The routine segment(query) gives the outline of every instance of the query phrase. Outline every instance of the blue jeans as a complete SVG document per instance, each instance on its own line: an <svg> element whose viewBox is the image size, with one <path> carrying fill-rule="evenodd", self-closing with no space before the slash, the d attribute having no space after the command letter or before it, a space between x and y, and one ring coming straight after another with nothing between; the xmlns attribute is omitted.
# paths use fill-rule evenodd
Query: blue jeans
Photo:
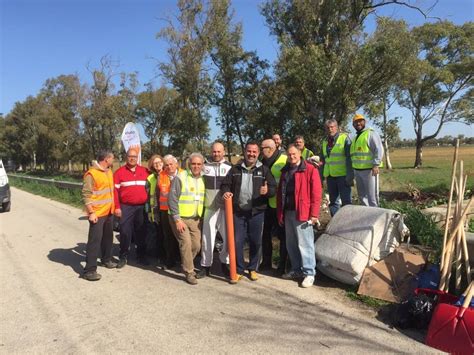
<svg viewBox="0 0 474 355"><path fill-rule="evenodd" d="M313 276L316 274L315 270L316 264L314 244L314 239L313 226L308 224L307 221L302 222L297 220L296 217L295 211L285 211L285 221L286 243L288 253L291 263L291 271L296 272L301 272L306 276Z"/></svg>
<svg viewBox="0 0 474 355"><path fill-rule="evenodd" d="M334 216L341 206L339 201L342 201L342 206L351 204L351 187L346 185L346 176L336 177L332 177L330 176L326 178L329 197L329 208L331 216Z"/></svg>
<svg viewBox="0 0 474 355"><path fill-rule="evenodd" d="M257 270L259 262L259 254L262 241L262 237L264 218L264 211L254 215L250 212L238 213L234 213L235 245L236 249L237 273L242 275L245 269L244 254L244 246L246 241L248 240L249 246L249 263L247 268L249 271L253 271Z"/></svg>

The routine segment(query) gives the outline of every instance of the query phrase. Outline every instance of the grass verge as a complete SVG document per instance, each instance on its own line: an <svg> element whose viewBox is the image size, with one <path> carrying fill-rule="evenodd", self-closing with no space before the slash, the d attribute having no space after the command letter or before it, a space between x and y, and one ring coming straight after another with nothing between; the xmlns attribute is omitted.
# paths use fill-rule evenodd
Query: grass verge
<svg viewBox="0 0 474 355"><path fill-rule="evenodd" d="M11 186L18 188L22 190L60 202L68 204L72 206L80 208L83 207L83 203L80 189L65 189L56 187L56 186L40 183L33 181L28 181L21 179L13 177L9 177L9 181Z"/></svg>

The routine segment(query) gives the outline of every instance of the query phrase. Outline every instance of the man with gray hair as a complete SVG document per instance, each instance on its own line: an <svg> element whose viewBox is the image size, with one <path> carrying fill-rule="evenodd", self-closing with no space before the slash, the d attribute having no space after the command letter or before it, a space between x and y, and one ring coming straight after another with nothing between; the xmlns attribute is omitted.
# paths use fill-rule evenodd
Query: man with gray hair
<svg viewBox="0 0 474 355"><path fill-rule="evenodd" d="M163 159L164 166L163 170L160 174L158 182L157 191L159 195L160 213L160 223L164 237L163 245L165 250L165 261L163 267L169 269L175 266L177 262L179 251L178 244L172 230L168 216L169 215L168 198L172 180L182 171L178 167L178 161L172 154L166 154Z"/></svg>
<svg viewBox="0 0 474 355"><path fill-rule="evenodd" d="M186 282L192 285L196 285L197 283L193 260L201 248L201 218L203 214L205 190L204 181L201 175L204 162L204 157L199 153L192 153L188 160L189 166L187 170L181 172L172 181L168 199L169 213L169 220L175 236L178 241L182 264L182 268L186 276Z"/></svg>
<svg viewBox="0 0 474 355"><path fill-rule="evenodd" d="M323 177L326 180L329 197L329 209L332 217L339 210L342 200L342 207L351 203L351 186L353 186L354 175L350 152L351 141L348 135L339 131L338 122L334 119L327 119L325 125L327 136L323 139L322 150L320 156L322 161Z"/></svg>

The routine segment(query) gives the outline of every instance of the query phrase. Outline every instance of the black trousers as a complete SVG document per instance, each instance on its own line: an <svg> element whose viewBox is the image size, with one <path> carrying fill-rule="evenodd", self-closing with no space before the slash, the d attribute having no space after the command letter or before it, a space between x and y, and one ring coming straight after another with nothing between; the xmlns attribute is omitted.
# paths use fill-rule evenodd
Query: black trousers
<svg viewBox="0 0 474 355"><path fill-rule="evenodd" d="M172 230L169 219L169 214L167 210L165 211L161 210L160 213L160 224L162 229L163 237L163 244L165 255L165 266L171 267L175 265L180 259L180 255L178 242Z"/></svg>
<svg viewBox="0 0 474 355"><path fill-rule="evenodd" d="M99 217L97 223L94 224L89 221L89 229L88 240L86 248L86 265L84 271L87 272L97 271L97 257L101 257L102 262L106 262L112 260L113 234L113 215L108 215L110 216Z"/></svg>
<svg viewBox="0 0 474 355"><path fill-rule="evenodd" d="M286 246L285 232L283 227L278 224L277 215L277 209L268 207L265 211L264 227L262 237L262 264L268 266L272 266L272 253L273 249L272 240L273 236L277 236L280 241L279 251L280 259L279 267L285 265L288 257Z"/></svg>
<svg viewBox="0 0 474 355"><path fill-rule="evenodd" d="M144 213L144 205L129 205L121 204L122 215L120 219L120 249L119 258L129 258L131 242L133 240L137 247L137 257L144 257L146 253L146 246L145 242L146 236L146 227Z"/></svg>

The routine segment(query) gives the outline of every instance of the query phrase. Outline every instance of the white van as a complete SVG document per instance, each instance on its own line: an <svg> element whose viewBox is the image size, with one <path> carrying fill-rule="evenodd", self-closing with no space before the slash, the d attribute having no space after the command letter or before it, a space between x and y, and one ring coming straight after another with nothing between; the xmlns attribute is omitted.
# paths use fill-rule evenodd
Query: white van
<svg viewBox="0 0 474 355"><path fill-rule="evenodd" d="M11 196L8 177L5 170L2 160L0 158L0 200L3 212L9 212L11 207Z"/></svg>

